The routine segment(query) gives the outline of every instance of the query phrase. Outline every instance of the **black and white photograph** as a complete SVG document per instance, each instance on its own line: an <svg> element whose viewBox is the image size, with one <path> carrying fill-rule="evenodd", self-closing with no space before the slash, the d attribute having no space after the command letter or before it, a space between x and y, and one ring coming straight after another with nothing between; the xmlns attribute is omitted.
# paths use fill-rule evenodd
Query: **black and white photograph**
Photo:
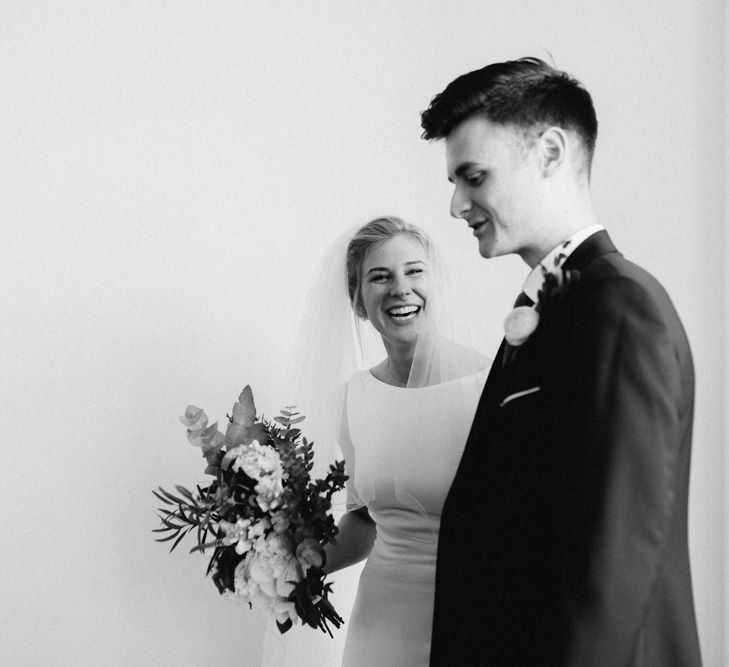
<svg viewBox="0 0 729 667"><path fill-rule="evenodd" d="M453 666L718 667L729 664L729 16L724 0L616 2L350 0L193 2L189 0L4 0L0 5L0 246L1 552L0 664L27 666L449 667Z"/></svg>

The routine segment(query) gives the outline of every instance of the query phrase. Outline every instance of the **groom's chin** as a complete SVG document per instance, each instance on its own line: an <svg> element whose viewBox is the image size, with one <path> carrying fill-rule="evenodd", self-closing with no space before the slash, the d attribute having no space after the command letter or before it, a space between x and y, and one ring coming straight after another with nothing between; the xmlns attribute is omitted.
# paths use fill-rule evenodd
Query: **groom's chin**
<svg viewBox="0 0 729 667"><path fill-rule="evenodd" d="M499 254L496 250L492 244L488 244L480 242L478 247L478 251L481 256L486 259L493 258L499 255Z"/></svg>
<svg viewBox="0 0 729 667"><path fill-rule="evenodd" d="M486 259L491 259L515 253L517 251L507 245L498 243L492 238L490 239L479 239L478 251L481 256Z"/></svg>

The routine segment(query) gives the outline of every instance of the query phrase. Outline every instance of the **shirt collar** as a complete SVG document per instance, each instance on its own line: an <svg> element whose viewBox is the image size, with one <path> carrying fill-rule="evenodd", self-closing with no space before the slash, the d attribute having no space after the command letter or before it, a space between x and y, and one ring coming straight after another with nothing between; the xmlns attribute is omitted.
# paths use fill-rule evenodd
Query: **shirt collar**
<svg viewBox="0 0 729 667"><path fill-rule="evenodd" d="M589 237L598 232L603 230L604 226L600 224L592 224L581 229L551 250L529 274L524 282L522 290L536 304L538 293L544 281L544 271L552 271L562 265L575 249Z"/></svg>

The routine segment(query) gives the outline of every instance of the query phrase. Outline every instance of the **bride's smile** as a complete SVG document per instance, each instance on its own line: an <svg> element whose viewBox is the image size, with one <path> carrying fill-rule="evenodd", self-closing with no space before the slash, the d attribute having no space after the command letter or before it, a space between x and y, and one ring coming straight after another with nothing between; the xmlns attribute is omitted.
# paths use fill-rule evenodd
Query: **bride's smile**
<svg viewBox="0 0 729 667"><path fill-rule="evenodd" d="M395 322L400 323L410 322L412 320L418 315L421 310L421 307L416 305L405 305L401 306L398 306L387 309L386 312Z"/></svg>

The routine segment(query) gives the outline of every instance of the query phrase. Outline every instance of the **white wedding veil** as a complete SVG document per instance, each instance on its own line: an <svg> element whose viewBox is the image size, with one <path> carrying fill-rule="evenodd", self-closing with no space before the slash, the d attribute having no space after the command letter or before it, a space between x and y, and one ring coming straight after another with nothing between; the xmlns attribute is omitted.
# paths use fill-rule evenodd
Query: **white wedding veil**
<svg viewBox="0 0 729 667"><path fill-rule="evenodd" d="M359 225L340 235L321 256L305 301L302 320L289 373L291 403L307 418L300 426L306 437L314 442L314 478L323 476L333 461L345 459L348 480L346 495L334 500L337 519L346 509L367 506L383 491L374 485L357 483L356 456L347 433L347 382L358 374L367 373L387 356L380 337L369 322L356 314L348 283L347 260L349 243L363 228ZM428 261L427 299L424 306L412 365L405 389L415 390L481 375L481 382L491 362L479 349L477 332L472 331L472 312L479 304L469 303L469 294L454 292L445 266L429 237L420 229L393 217L383 217L369 222L385 221L385 227L393 227L418 239L427 251ZM338 639L333 640L308 628L295 627L280 638L271 622L267 633L264 664L336 664L357 584L345 572L330 576L334 583L333 605L345 618L345 625L336 632ZM400 504L422 514L422 503L399 484L396 470L386 484L388 497L394 494ZM446 451L459 451L455 443L451 443L448 415L444 415L442 433L436 434Z"/></svg>

